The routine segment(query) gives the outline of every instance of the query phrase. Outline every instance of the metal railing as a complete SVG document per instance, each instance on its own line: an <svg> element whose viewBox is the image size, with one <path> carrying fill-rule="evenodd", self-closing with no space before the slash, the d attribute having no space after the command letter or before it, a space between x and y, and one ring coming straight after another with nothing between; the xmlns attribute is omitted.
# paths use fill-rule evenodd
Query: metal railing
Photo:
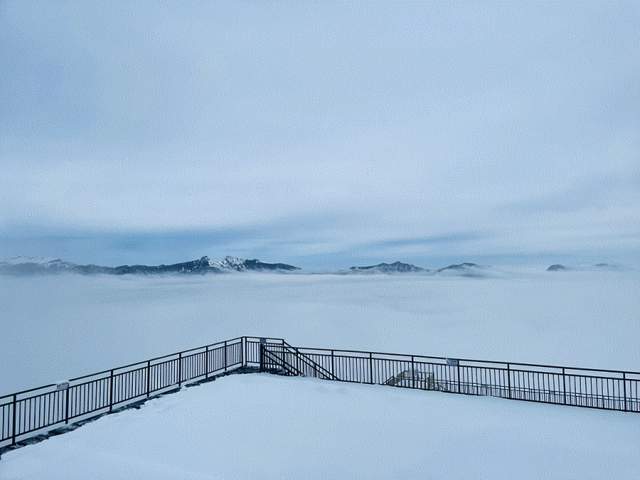
<svg viewBox="0 0 640 480"><path fill-rule="evenodd" d="M112 411L117 408L165 393L186 384L216 376L246 365L245 356L245 342L253 337L239 337L171 354L70 379L66 382L33 388L0 397L0 448L15 445L18 441L46 433L61 426L85 421ZM270 339L271 342L284 342L280 339Z"/></svg>
<svg viewBox="0 0 640 480"><path fill-rule="evenodd" d="M284 345L264 343L262 347L262 363L267 371L280 368L286 372L298 363L301 356L312 367L293 374L346 382L374 384L461 394L494 396L507 399L640 413L640 372L581 368L536 364L491 361L363 351L299 347L291 347L283 341Z"/></svg>
<svg viewBox="0 0 640 480"><path fill-rule="evenodd" d="M184 384L197 382L245 367L260 371L346 382L373 384L472 395L486 395L508 399L640 413L640 372L593 369L509 362L503 362L337 349L294 347L281 338L271 338L243 336L71 379L66 382L41 386L0 397L0 450L28 438L46 433L61 426L83 422L120 408L179 388Z"/></svg>

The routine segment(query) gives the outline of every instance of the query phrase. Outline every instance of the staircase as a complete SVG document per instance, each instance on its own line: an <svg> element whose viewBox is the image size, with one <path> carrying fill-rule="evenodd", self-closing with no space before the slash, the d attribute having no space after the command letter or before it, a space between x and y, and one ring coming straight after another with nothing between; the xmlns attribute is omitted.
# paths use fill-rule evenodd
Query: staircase
<svg viewBox="0 0 640 480"><path fill-rule="evenodd" d="M329 380L339 380L339 378L306 355L299 352L298 349L283 341L281 344L274 344L266 343L261 345L260 350L260 370L272 373L278 373L283 375L312 377Z"/></svg>

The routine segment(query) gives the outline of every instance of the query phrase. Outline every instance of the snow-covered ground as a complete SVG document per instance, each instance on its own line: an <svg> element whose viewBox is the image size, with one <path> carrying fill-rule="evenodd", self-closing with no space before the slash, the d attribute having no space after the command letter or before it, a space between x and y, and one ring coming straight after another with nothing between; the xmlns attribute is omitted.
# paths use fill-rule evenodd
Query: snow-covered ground
<svg viewBox="0 0 640 480"><path fill-rule="evenodd" d="M507 480L636 478L640 469L640 415L543 405L481 397L471 397L377 386L354 385L310 379L253 374L231 376L152 401L141 408L107 416L64 435L5 454L0 462L0 477L4 480L96 480L331 479L474 479Z"/></svg>
<svg viewBox="0 0 640 480"><path fill-rule="evenodd" d="M282 337L299 346L329 346L383 351L608 368L640 369L640 276L638 272L520 272L493 278L469 278L410 275L302 275L243 274L157 277L60 275L56 276L0 277L0 393L6 393L240 335L260 335Z"/></svg>

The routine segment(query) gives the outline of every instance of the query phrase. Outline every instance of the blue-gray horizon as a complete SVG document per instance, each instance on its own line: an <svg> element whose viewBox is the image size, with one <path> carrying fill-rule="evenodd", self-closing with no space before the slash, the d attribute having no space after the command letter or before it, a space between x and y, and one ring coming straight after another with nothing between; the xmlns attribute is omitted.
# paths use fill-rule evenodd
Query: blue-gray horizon
<svg viewBox="0 0 640 480"><path fill-rule="evenodd" d="M291 263L310 268L330 268L397 260L428 266L465 261L500 263L606 262L640 264L640 29L640 5L635 2L487 3L339 3L251 3L67 2L59 4L7 0L0 7L0 259L18 255L60 257L87 264L166 263L200 257L232 255Z"/></svg>

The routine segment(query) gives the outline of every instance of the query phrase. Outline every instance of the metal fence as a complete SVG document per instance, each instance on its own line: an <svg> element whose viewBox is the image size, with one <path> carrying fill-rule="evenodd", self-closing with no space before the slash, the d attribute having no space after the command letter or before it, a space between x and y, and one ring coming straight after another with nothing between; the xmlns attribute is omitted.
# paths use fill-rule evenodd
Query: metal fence
<svg viewBox="0 0 640 480"><path fill-rule="evenodd" d="M0 397L0 449L67 424L78 423L110 412L114 409L174 390L184 384L203 380L243 367L252 367L260 371L346 382L373 384L472 395L486 395L508 399L640 413L640 372L578 368L557 366L476 360L336 349L294 347L282 339L244 336L71 379L64 383L47 385Z"/></svg>
<svg viewBox="0 0 640 480"><path fill-rule="evenodd" d="M66 424L78 423L111 412L115 408L125 406L178 388L184 384L202 380L245 366L245 341L252 337L239 337L228 340L159 357L71 379L63 383L51 384L18 392L0 397L0 448L13 445L18 441L42 434Z"/></svg>
<svg viewBox="0 0 640 480"><path fill-rule="evenodd" d="M376 352L294 347L283 341L282 343L268 343L258 344L250 341L251 349L248 355L248 360L259 365L263 370L346 382L374 384L461 394L494 396L507 399L640 413L640 372L580 368L559 366L411 355Z"/></svg>

